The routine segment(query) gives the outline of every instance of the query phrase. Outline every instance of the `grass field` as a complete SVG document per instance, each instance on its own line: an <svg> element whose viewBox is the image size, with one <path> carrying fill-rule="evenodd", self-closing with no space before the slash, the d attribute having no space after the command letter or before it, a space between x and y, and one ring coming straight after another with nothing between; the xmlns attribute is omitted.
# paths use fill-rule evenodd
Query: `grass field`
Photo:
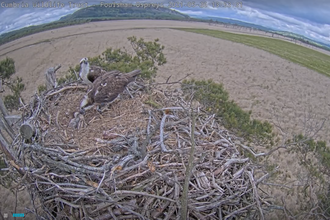
<svg viewBox="0 0 330 220"><path fill-rule="evenodd" d="M240 43L260 49L271 53L279 56L290 61L301 65L325 75L330 77L330 56L314 50L289 42L281 40L264 37L230 33L216 30L203 29L183 28L175 28L178 30L202 34L235 42Z"/></svg>

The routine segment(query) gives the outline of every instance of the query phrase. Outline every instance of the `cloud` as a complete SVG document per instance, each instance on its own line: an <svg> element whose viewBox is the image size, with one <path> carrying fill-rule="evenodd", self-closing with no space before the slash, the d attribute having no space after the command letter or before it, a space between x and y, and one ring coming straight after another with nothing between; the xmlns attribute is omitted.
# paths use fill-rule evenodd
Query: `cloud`
<svg viewBox="0 0 330 220"><path fill-rule="evenodd" d="M278 0L274 1L254 0L234 0L237 2L242 2L242 8L229 7L222 7L216 8L211 4L215 1L207 1L208 8L199 7L196 0L196 7L188 7L176 8L177 11L193 16L208 16L223 17L235 19L264 26L275 29L297 33L325 43L330 44L330 15L329 17L330 5L329 0ZM0 34L30 25L36 25L57 20L61 17L74 12L80 8L69 8L69 1L77 3L84 3L87 1L79 0L69 0L64 2L65 8L33 8L33 3L40 2L44 0L36 1L27 0L23 2L30 4L28 8L8 8L0 7ZM145 2L163 4L167 5L170 2L166 0L142 0L136 2ZM9 0L0 0L0 3L20 3L23 1ZM88 1L88 5L98 4L102 1L93 1ZM104 0L104 2L115 2L112 0L108 1ZM185 3L192 2L184 0ZM122 1L125 2L132 2L130 1ZM53 2L60 2L55 0Z"/></svg>
<svg viewBox="0 0 330 220"><path fill-rule="evenodd" d="M297 18L281 14L280 13L254 9L247 7L244 11L239 11L238 14L247 16L251 22L268 27L275 29L292 32L304 35L315 40L319 40L325 43L330 44L329 36L330 30L330 24L321 24L316 22L312 22L305 18Z"/></svg>
<svg viewBox="0 0 330 220"><path fill-rule="evenodd" d="M250 7L254 9L280 13L281 14L299 19L306 19L311 22L323 24L330 24L330 18L329 14L330 8L330 4L328 0L315 0L311 1L309 0L278 0L274 1L254 0L242 0L244 7Z"/></svg>
<svg viewBox="0 0 330 220"><path fill-rule="evenodd" d="M0 0L0 5L5 6L3 7L0 6L0 34L25 27L31 25L37 25L50 22L55 21L65 15L70 14L79 9L80 8L74 7L70 7L69 2L70 1L63 3L66 6L62 8L62 5L56 3L62 3L62 2L58 1L24 1L24 4L22 4L22 1ZM9 7L13 2L20 5L18 7ZM52 7L40 7L42 6L46 6L46 3L53 3ZM25 6L26 4L30 7L22 7L22 5ZM36 3L40 3L38 8ZM77 2L76 0L71 2ZM42 5L41 3L45 3Z"/></svg>
<svg viewBox="0 0 330 220"><path fill-rule="evenodd" d="M326 19L322 22L316 22L316 19L310 19L310 15L301 16L287 15L291 13L282 13L277 11L283 11L283 7L287 7L290 5L292 6L295 1L290 0L286 1L279 0L279 5L272 4L271 2L268 6L264 1L261 7L261 1L254 0L248 2L255 7L251 7L246 4L245 5L246 1L243 2L243 8L239 9L235 8L228 9L220 8L216 10L204 10L200 12L201 16L225 17L239 20L260 25L277 30L286 31L296 33L307 37L330 45L330 40L329 36L330 30L330 23L326 24ZM197 15L196 11L190 10L180 10L184 13L191 15ZM307 9L303 8L297 4L295 10L298 11L298 9L302 11ZM314 7L314 13L316 13L316 7ZM259 6L255 3L260 3L260 8ZM252 1L255 4L251 4ZM272 5L275 8L271 8Z"/></svg>
<svg viewBox="0 0 330 220"><path fill-rule="evenodd" d="M183 13L191 15L200 15L198 16L206 15L203 11L199 11L187 10L175 10L181 13Z"/></svg>

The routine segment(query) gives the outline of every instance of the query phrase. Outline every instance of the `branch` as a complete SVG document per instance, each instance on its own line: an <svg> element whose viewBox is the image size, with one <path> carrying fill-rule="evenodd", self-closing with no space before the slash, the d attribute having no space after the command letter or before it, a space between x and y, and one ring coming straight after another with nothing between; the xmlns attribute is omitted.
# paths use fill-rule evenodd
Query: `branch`
<svg viewBox="0 0 330 220"><path fill-rule="evenodd" d="M115 192L111 194L114 195L121 195L125 194L138 195L146 196L154 198L168 201L172 202L177 203L177 201L170 199L169 198L155 195L146 193L144 192L131 191L123 190L118 190L116 191Z"/></svg>
<svg viewBox="0 0 330 220"><path fill-rule="evenodd" d="M182 220L186 220L188 216L187 217L188 209L188 193L190 178L192 173L194 157L195 145L195 140L194 136L195 130L196 121L195 120L195 116L193 111L191 111L191 121L192 119L191 128L191 134L190 132L191 140L191 146L189 158L188 162L188 166L186 166L185 179L181 204L181 218Z"/></svg>
<svg viewBox="0 0 330 220"><path fill-rule="evenodd" d="M71 89L85 89L88 87L84 86L68 86L66 87L60 89L60 90L47 94L46 97L47 98L51 96L55 95L61 92Z"/></svg>

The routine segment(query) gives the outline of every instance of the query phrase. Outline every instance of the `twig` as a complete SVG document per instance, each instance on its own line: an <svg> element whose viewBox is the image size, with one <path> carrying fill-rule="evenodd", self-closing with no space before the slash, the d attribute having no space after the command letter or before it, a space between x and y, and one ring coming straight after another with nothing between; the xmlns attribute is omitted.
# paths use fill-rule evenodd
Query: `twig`
<svg viewBox="0 0 330 220"><path fill-rule="evenodd" d="M253 190L254 197L256 201L257 205L260 215L260 219L264 220L264 215L261 207L261 203L260 202L258 193L256 185L254 181L254 179L252 173L249 171L247 171L247 173L249 177Z"/></svg>
<svg viewBox="0 0 330 220"><path fill-rule="evenodd" d="M60 66L62 65L59 65L54 68L54 72L55 72L62 67Z"/></svg>
<svg viewBox="0 0 330 220"><path fill-rule="evenodd" d="M99 191L99 187L100 188L105 177L106 172L105 170L102 178L98 185L97 190L95 191Z"/></svg>
<svg viewBox="0 0 330 220"><path fill-rule="evenodd" d="M154 86L157 85L170 84L174 84L181 83L181 81L190 76L194 74L193 73L189 73L191 74L188 74L185 76L176 81L172 82L168 82L170 77L171 77L171 76L165 81L167 82L161 83L156 83L150 84Z"/></svg>
<svg viewBox="0 0 330 220"><path fill-rule="evenodd" d="M111 194L114 195L137 195L150 197L162 200L170 201L171 202L176 203L176 201L168 198L166 197L159 196L151 194L150 194L143 192L132 191L122 190L118 190Z"/></svg>
<svg viewBox="0 0 330 220"><path fill-rule="evenodd" d="M166 119L168 115L166 114L165 113L161 121L160 126L160 142L161 148L163 152L171 152L171 150L168 150L165 145L164 142L164 128Z"/></svg>
<svg viewBox="0 0 330 220"><path fill-rule="evenodd" d="M182 220L186 220L188 216L187 217L188 209L188 190L191 174L192 176L193 164L194 159L195 143L195 139L194 135L195 131L195 116L193 111L191 111L191 134L190 132L191 140L191 148L189 157L188 164L186 168L185 175L185 179L183 189L183 193L181 201L181 218Z"/></svg>
<svg viewBox="0 0 330 220"><path fill-rule="evenodd" d="M49 97L57 94L70 89L85 89L88 87L86 86L67 86L63 88L62 88L57 91L52 92L46 95L45 97L47 98Z"/></svg>

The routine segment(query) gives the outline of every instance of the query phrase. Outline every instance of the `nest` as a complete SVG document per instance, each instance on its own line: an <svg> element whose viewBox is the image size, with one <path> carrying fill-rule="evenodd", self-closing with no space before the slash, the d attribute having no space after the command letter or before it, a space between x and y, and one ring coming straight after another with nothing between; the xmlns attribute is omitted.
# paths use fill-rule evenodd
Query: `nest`
<svg viewBox="0 0 330 220"><path fill-rule="evenodd" d="M207 114L198 104L187 101L181 91L172 89L169 86L145 89L130 85L130 93L125 92L118 102L112 103L108 110L100 114L94 109L88 110L82 119L84 125L77 129L68 126L78 110L80 101L86 91L84 87L78 84L71 84L63 87L54 89L41 96L35 95L30 104L26 106L23 114L24 120L37 129L31 139L18 138L14 144L14 153L26 173L31 192L40 198L43 212L39 217L50 219L179 219L185 213L192 219L261 219L270 204L259 190L257 185L269 175L254 165L248 157L244 157L239 147L240 140L222 127L214 115Z"/></svg>

